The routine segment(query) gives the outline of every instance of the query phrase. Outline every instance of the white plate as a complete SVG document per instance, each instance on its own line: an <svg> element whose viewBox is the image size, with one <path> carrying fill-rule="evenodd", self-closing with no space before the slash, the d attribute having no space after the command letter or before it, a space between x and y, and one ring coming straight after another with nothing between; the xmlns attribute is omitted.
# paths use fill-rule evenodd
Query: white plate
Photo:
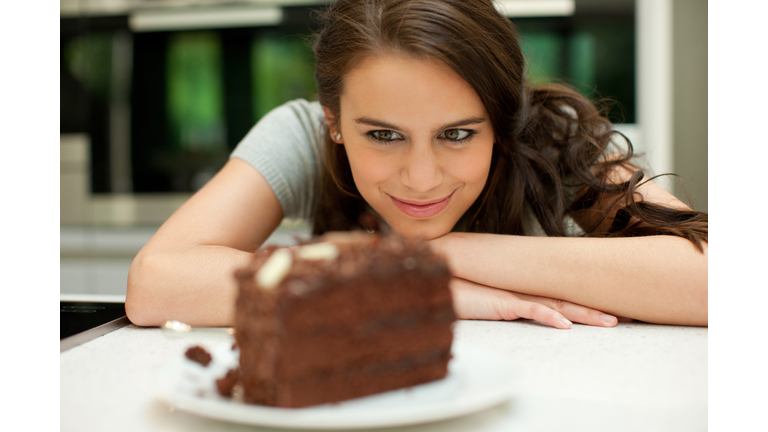
<svg viewBox="0 0 768 432"><path fill-rule="evenodd" d="M158 396L177 408L199 416L242 424L289 428L324 429L377 428L418 424L458 417L491 407L509 399L514 392L513 373L508 363L493 354L454 341L448 375L441 380L408 388L390 391L333 404L318 405L306 408L279 408L241 403L220 396L215 390L214 379L224 375L227 369L237 363L237 353L230 350L231 341L208 347L214 359L206 369L182 356L157 371Z"/></svg>

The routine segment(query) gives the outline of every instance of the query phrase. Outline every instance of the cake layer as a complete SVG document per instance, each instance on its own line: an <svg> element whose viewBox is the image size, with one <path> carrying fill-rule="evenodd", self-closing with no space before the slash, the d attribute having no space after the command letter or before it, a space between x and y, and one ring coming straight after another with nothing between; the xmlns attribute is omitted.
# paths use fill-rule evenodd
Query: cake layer
<svg viewBox="0 0 768 432"><path fill-rule="evenodd" d="M397 277L375 279L367 278L351 283L328 281L318 285L313 291L294 298L287 296L283 297L281 307L276 312L281 314L281 319L289 329L298 323L308 329L323 327L330 322L341 324L353 324L399 313L406 314L417 309L431 309L430 313L441 310L447 305L453 305L450 291L446 288L451 276L445 275L434 278L429 278L416 274L403 273ZM289 285L293 282L289 276L285 283Z"/></svg>
<svg viewBox="0 0 768 432"><path fill-rule="evenodd" d="M405 387L413 386L444 378L447 374L447 364L450 357L450 351L431 351L416 357L409 357L386 363L368 364L358 368L339 370L325 374L319 374L294 380L266 380L252 379L244 382L246 402L282 407L301 407L350 399Z"/></svg>
<svg viewBox="0 0 768 432"><path fill-rule="evenodd" d="M355 323L338 322L335 315L327 315L326 322L308 326L300 320L274 321L263 320L237 333L243 361L260 363L256 373L288 378L333 368L341 368L364 361L380 359L385 361L418 352L425 347L450 346L452 339L451 325L455 318L451 302L437 309L431 305L404 313L392 312L383 316L373 316Z"/></svg>
<svg viewBox="0 0 768 432"><path fill-rule="evenodd" d="M429 323L432 316L424 316L418 323L409 322L409 327L381 327L374 334L365 334L366 323L360 323L355 327L311 336L294 337L289 333L287 337L278 341L279 347L275 360L276 366L273 371L275 376L287 379L330 369L344 368L367 362L381 361L385 362L422 352L428 347L450 348L453 334L444 327L453 321L453 315L442 314L451 318Z"/></svg>

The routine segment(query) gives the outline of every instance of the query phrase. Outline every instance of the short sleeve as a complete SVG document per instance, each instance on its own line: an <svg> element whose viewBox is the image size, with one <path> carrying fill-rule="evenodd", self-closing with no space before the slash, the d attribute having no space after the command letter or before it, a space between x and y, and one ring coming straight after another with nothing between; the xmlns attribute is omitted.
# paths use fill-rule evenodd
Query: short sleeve
<svg viewBox="0 0 768 432"><path fill-rule="evenodd" d="M322 157L321 149L326 128L322 108L319 103L299 99L284 104L269 112L251 129L230 155L246 161L262 174L275 193L282 207L286 218L310 218L314 205L315 195L314 187L318 180Z"/></svg>

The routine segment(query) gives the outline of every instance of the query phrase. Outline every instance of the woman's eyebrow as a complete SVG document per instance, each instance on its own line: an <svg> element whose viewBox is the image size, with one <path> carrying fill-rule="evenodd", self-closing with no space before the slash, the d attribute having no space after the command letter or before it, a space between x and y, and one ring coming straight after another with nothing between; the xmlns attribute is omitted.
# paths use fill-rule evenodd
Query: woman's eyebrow
<svg viewBox="0 0 768 432"><path fill-rule="evenodd" d="M378 120L367 117L359 117L354 119L355 123L395 130L403 130L403 129L391 124ZM441 130L474 124L482 123L486 121L486 118L480 117L469 117L471 118L464 119L441 126L436 132Z"/></svg>
<svg viewBox="0 0 768 432"><path fill-rule="evenodd" d="M398 130L402 130L394 125L367 117L359 117L354 119L355 123L378 127L381 127L387 129Z"/></svg>
<svg viewBox="0 0 768 432"><path fill-rule="evenodd" d="M462 120L442 126L439 130L454 128L473 124L477 124L485 122L487 118L479 117L472 117Z"/></svg>

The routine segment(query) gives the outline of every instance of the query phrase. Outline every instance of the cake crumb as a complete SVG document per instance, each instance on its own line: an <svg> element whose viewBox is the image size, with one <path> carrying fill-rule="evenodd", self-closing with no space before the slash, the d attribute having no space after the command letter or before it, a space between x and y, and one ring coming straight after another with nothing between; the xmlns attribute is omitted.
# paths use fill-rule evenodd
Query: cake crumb
<svg viewBox="0 0 768 432"><path fill-rule="evenodd" d="M236 384L239 377L239 368L233 368L229 369L225 376L215 380L216 384L219 394L226 397L231 397L232 395L233 389Z"/></svg>
<svg viewBox="0 0 768 432"><path fill-rule="evenodd" d="M191 360L196 362L202 365L202 366L207 367L211 360L211 356L205 349L198 345L190 348L186 351L185 356Z"/></svg>

